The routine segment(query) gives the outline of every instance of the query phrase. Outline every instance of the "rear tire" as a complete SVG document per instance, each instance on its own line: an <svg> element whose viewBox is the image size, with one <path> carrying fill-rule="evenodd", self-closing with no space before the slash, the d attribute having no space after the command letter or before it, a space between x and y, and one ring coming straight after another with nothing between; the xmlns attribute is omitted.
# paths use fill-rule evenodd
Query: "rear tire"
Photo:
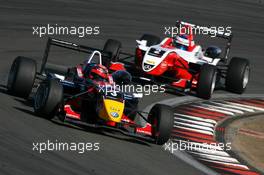
<svg viewBox="0 0 264 175"><path fill-rule="evenodd" d="M108 39L105 44L103 50L105 52L110 53L110 58L106 58L106 56L103 60L103 65L107 67L111 66L110 65L111 61L113 62L117 62L119 58L119 55L121 47L122 47L121 42L117 41L118 40Z"/></svg>
<svg viewBox="0 0 264 175"><path fill-rule="evenodd" d="M217 76L217 69L215 66L207 64L203 64L201 67L197 85L197 96L200 98L206 99L210 99L213 93L215 87Z"/></svg>
<svg viewBox="0 0 264 175"><path fill-rule="evenodd" d="M153 106L150 112L150 123L152 126L152 134L155 140L156 144L161 145L162 145L168 141L170 137L173 126L174 119L173 112L172 108L168 106L160 104L157 104Z"/></svg>
<svg viewBox="0 0 264 175"><path fill-rule="evenodd" d="M13 95L19 96L25 98L27 98L31 92L35 79L37 67L36 65L36 61L32 59L20 56L19 56L14 60L9 73L7 87L8 91Z"/></svg>
<svg viewBox="0 0 264 175"><path fill-rule="evenodd" d="M52 119L55 115L59 105L62 103L63 97L63 86L57 80L53 80L53 79L41 83L36 92L34 100L34 109L35 113L39 115L44 118L48 119Z"/></svg>
<svg viewBox="0 0 264 175"><path fill-rule="evenodd" d="M248 60L246 59L235 57L233 58L232 58L228 66L227 74L226 79L226 88L227 90L235 93L242 94L245 90L247 86L249 80L250 72L250 65Z"/></svg>

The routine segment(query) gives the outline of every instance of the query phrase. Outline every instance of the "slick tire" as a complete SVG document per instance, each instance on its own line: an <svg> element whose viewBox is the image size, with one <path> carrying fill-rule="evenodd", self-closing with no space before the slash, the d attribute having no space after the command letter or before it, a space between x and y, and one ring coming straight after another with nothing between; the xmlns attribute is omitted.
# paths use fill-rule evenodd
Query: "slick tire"
<svg viewBox="0 0 264 175"><path fill-rule="evenodd" d="M173 111L171 107L165 105L159 104L157 104L152 107L152 108L149 115L150 115L150 121L149 121L152 126L152 134L156 144L161 145L162 145L168 141L170 137L173 126Z"/></svg>
<svg viewBox="0 0 264 175"><path fill-rule="evenodd" d="M36 62L35 60L28 58L20 56L18 56L13 62L8 77L7 88L10 94L21 97L26 98L28 97L31 92L35 80L37 67Z"/></svg>
<svg viewBox="0 0 264 175"><path fill-rule="evenodd" d="M62 102L63 98L63 87L60 83L59 81L53 79L51 80L45 81L40 84L35 95L34 100L34 110L36 114L42 117L47 119L51 119L54 117L59 106Z"/></svg>
<svg viewBox="0 0 264 175"><path fill-rule="evenodd" d="M216 84L217 76L217 70L216 66L211 65L207 64L203 64L201 67L200 72L198 79L197 88L197 96L200 98L206 99L210 99L212 95Z"/></svg>
<svg viewBox="0 0 264 175"><path fill-rule="evenodd" d="M226 83L225 81L226 88L228 91L240 94L242 94L245 90L247 86L249 80L250 74L250 64L248 60L243 58L233 57L235 58L232 58L228 66L227 74L226 79Z"/></svg>

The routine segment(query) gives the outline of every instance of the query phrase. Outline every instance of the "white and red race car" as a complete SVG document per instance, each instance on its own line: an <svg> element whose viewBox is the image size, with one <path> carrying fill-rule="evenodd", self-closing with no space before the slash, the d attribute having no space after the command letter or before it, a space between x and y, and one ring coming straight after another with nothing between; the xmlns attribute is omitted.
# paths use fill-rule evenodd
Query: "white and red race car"
<svg viewBox="0 0 264 175"><path fill-rule="evenodd" d="M248 83L250 71L249 60L242 58L234 57L229 60L229 54L232 38L232 34L228 33L223 33L215 31L210 31L209 34L213 32L216 37L226 39L227 43L223 55L220 48L215 46L210 46L204 52L200 45L196 45L194 41L194 36L192 32L185 34L180 34L174 37L166 38L161 41L159 37L153 35L145 34L137 41L135 60L135 65L136 69L140 69L142 74L140 78L146 80L153 81L157 83L165 83L169 89L170 88L187 92L195 92L198 97L206 99L210 98L216 86L217 85L224 80L224 86L226 90L236 93L243 93ZM177 22L177 24L181 24L191 32L196 25L184 22ZM204 27L199 30L211 30L208 28Z"/></svg>

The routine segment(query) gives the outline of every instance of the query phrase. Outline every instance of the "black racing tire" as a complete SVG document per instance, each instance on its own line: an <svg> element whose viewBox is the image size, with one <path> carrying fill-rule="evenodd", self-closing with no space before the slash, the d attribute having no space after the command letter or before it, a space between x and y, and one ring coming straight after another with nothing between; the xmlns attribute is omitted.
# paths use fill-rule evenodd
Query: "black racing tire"
<svg viewBox="0 0 264 175"><path fill-rule="evenodd" d="M228 91L240 94L242 94L245 90L247 86L249 80L250 74L250 64L248 60L243 58L233 57L235 58L232 58L228 66L228 68L226 78L226 83L225 81L226 88Z"/></svg>
<svg viewBox="0 0 264 175"><path fill-rule="evenodd" d="M48 80L41 83L38 88L34 98L34 110L36 114L42 117L50 120L51 119L54 117L59 106L62 102L63 98L63 87L60 83L60 82L54 79L50 79L52 80Z"/></svg>
<svg viewBox="0 0 264 175"><path fill-rule="evenodd" d="M30 58L22 57L23 56L19 56L14 60L9 73L7 85L7 88L10 93L10 94L21 97L26 98L30 95L32 88L34 84L36 75L37 67L36 61Z"/></svg>
<svg viewBox="0 0 264 175"><path fill-rule="evenodd" d="M149 34L145 34L139 39L142 40L146 40L147 41L146 45L150 47L151 46L159 44L161 41L161 39L157 36Z"/></svg>
<svg viewBox="0 0 264 175"><path fill-rule="evenodd" d="M103 60L103 65L107 67L109 67L111 62L117 62L119 59L119 55L122 45L120 41L112 39L108 39L105 44L103 50L104 52L109 53L110 53L110 58L104 57Z"/></svg>
<svg viewBox="0 0 264 175"><path fill-rule="evenodd" d="M216 66L211 65L207 64L203 64L201 67L197 84L197 96L200 98L206 99L210 99L212 95L216 84L217 74L217 70Z"/></svg>
<svg viewBox="0 0 264 175"><path fill-rule="evenodd" d="M174 119L173 112L172 108L168 106L160 104L155 104L150 111L149 116L149 121L152 126L152 135L155 140L155 143L159 145L162 145L168 141L171 135L172 130L173 126Z"/></svg>

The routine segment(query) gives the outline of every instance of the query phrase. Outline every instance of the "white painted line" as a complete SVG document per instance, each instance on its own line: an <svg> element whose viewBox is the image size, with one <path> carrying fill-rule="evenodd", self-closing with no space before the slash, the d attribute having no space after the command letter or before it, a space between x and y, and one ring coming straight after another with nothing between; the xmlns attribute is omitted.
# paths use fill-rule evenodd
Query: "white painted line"
<svg viewBox="0 0 264 175"><path fill-rule="evenodd" d="M230 102L226 102L229 104L237 106L244 107L256 110L263 111L264 111L264 108L262 108L254 106L248 105L238 103Z"/></svg>
<svg viewBox="0 0 264 175"><path fill-rule="evenodd" d="M175 128L185 129L190 131L199 133L209 135L214 135L214 132L212 132L201 130L196 129L192 128L185 127L181 126L176 126L174 125Z"/></svg>
<svg viewBox="0 0 264 175"><path fill-rule="evenodd" d="M208 104L203 103L199 105L213 109L217 109L222 110L222 113L224 111L229 112L241 114L244 114L244 112L236 109L227 108L213 105L210 105Z"/></svg>
<svg viewBox="0 0 264 175"><path fill-rule="evenodd" d="M189 106L192 106L204 109L212 111L217 112L224 114L230 115L232 116L236 115L232 112L228 112L228 111L221 110L214 108L206 107L199 105L192 104Z"/></svg>
<svg viewBox="0 0 264 175"><path fill-rule="evenodd" d="M234 166L243 168L247 170L249 170L249 168L245 165L231 163L218 161L214 160L210 160L201 158L199 159L202 160L213 163L221 164Z"/></svg>
<svg viewBox="0 0 264 175"><path fill-rule="evenodd" d="M186 119L178 117L174 117L175 120L185 121L186 122L193 123L199 125L210 127L214 128L215 125L210 123L204 122L202 122L191 120Z"/></svg>
<svg viewBox="0 0 264 175"><path fill-rule="evenodd" d="M188 118L196 120L210 123L217 124L217 122L215 120L202 118L201 117L197 117L189 115L177 113L174 113L174 115Z"/></svg>
<svg viewBox="0 0 264 175"><path fill-rule="evenodd" d="M189 153L194 154L200 157L197 158L201 157L207 159L216 160L225 162L234 163L238 163L240 162L236 159L231 157L225 157L214 155L210 155L202 153L192 152Z"/></svg>
<svg viewBox="0 0 264 175"><path fill-rule="evenodd" d="M200 153L215 155L229 157L231 156L226 152L224 151L220 151L208 148L201 148L197 146L198 147L192 146L191 147L191 148L187 150L188 152L191 151L202 152Z"/></svg>
<svg viewBox="0 0 264 175"><path fill-rule="evenodd" d="M174 124L176 124L176 126L181 125L185 126L189 126L189 127L203 130L214 132L214 129L210 128L211 127L207 127L191 124L186 123L175 121L174 120Z"/></svg>
<svg viewBox="0 0 264 175"><path fill-rule="evenodd" d="M217 146L213 144L202 143L187 141L176 139L172 139L176 141L182 142L188 145L189 144L196 145L200 147L208 148L209 147L214 150L220 151L224 151L221 146Z"/></svg>
<svg viewBox="0 0 264 175"><path fill-rule="evenodd" d="M178 150L174 150L172 154L178 158L182 160L193 167L194 167L203 172L204 174L209 175L219 175L219 173L217 173L206 166L197 160L195 159L189 154L183 151ZM166 142L168 143L172 142L170 141ZM163 147L164 149L164 146Z"/></svg>
<svg viewBox="0 0 264 175"><path fill-rule="evenodd" d="M240 110L230 108L222 107L214 105L206 104L207 103L202 103L201 105L212 108L216 108L221 110L228 111L241 114L244 114L244 112Z"/></svg>
<svg viewBox="0 0 264 175"><path fill-rule="evenodd" d="M223 102L224 103L214 102L209 102L217 105L220 105L226 107L237 109L242 110L248 112L254 112L254 110L249 108L241 107L227 104Z"/></svg>

